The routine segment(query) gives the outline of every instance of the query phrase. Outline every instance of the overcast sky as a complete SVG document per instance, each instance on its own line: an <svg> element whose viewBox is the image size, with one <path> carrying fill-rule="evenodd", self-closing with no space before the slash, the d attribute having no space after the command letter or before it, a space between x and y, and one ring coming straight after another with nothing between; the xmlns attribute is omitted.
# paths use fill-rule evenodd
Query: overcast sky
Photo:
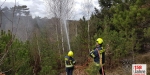
<svg viewBox="0 0 150 75"><path fill-rule="evenodd" d="M16 0L16 5L27 5L28 9L29 7L30 13L33 17L34 16L47 17L48 15L47 14L46 7L44 3L44 0ZM84 15L85 17L87 13L86 10L82 10L85 9L86 9L87 4L85 7L82 5L85 5L85 1L89 1L87 0L74 0L74 10L75 8L74 13L74 17L75 15L74 19L79 19L83 17ZM2 7L6 7L5 6L9 7L13 7L15 4L15 0L6 0L0 0L0 7L2 4ZM98 0L91 0L89 7L90 5L90 12L93 12L94 11L94 7L98 8L99 10ZM5 1L4 5L3 3Z"/></svg>

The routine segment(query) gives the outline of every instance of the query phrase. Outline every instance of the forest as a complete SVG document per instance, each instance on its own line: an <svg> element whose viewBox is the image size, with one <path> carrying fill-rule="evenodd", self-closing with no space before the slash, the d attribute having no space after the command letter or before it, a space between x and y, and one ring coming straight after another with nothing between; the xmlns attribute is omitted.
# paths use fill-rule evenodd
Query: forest
<svg viewBox="0 0 150 75"><path fill-rule="evenodd" d="M46 17L42 18L38 16L33 18L30 13L29 8L25 5L20 6L20 5L9 8L7 7L0 7L0 67L0 72L1 72L7 75L64 75L65 69L64 57L65 57L70 49L74 52L74 57L77 61L74 73L76 75L92 75L92 66L90 66L92 60L89 55L89 52L94 49L96 39L100 37L104 39L104 47L106 51L106 57L105 70L107 75L131 75L132 64L147 64L147 75L150 74L150 58L149 60L150 52L150 0L98 0L99 6L101 9L94 8L95 10L91 14L87 13L89 16L89 20L84 16L78 20L70 20L69 17L74 15L70 14L72 6L71 7L72 2L68 2L68 0L64 0L64 2L59 0L46 0L47 4L53 3L49 5L49 13L55 15L51 18ZM89 12L88 10L85 11Z"/></svg>

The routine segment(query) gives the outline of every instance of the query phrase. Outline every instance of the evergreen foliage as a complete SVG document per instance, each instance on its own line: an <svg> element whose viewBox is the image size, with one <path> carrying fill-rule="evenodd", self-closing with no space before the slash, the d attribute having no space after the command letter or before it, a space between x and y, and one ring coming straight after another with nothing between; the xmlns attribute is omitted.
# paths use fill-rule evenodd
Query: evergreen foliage
<svg viewBox="0 0 150 75"><path fill-rule="evenodd" d="M149 31L150 25L149 27L150 15L149 17L150 12L149 8L150 6L148 6L149 2L146 0L147 1L139 0L127 0L123 1L117 0L99 0L99 3L102 8L100 9L102 10L95 9L95 11L94 15L92 15L90 20L95 20L95 22L90 22L92 23L90 29L91 27L96 25L96 28L89 30L95 30L95 32L96 32L94 36L91 36L93 42L92 43L94 48L95 42L95 41L98 37L102 37L104 40L104 47L106 50L106 65L107 63L106 67L109 66L109 68L115 68L113 67L114 65L116 66L118 65L121 59L126 59L129 57L135 57L136 53L141 52L143 52L148 49L149 41L148 43L149 37L148 39L149 33L148 35ZM95 15L98 18L94 18ZM131 60L135 61L134 59Z"/></svg>
<svg viewBox="0 0 150 75"><path fill-rule="evenodd" d="M0 46L1 52L0 50L1 55L1 59L0 60L1 60L0 64L1 68L0 69L1 71L6 73L8 75L13 75L11 74L18 75L23 74L28 75L26 74L31 74L31 70L29 60L30 62L29 53L28 42L26 42L24 43L16 39L13 40L12 36L13 36L11 32L9 31L6 33L5 31L1 31L0 38L1 45Z"/></svg>

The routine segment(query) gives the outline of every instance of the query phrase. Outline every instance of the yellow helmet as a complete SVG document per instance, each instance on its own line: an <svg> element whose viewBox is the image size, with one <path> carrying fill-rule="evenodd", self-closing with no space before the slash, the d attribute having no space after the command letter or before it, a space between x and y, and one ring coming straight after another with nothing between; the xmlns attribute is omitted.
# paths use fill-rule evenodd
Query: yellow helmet
<svg viewBox="0 0 150 75"><path fill-rule="evenodd" d="M95 41L99 43L97 44L102 44L103 43L103 39L101 38L99 38Z"/></svg>
<svg viewBox="0 0 150 75"><path fill-rule="evenodd" d="M70 51L68 52L68 56L73 57L73 53L74 52Z"/></svg>

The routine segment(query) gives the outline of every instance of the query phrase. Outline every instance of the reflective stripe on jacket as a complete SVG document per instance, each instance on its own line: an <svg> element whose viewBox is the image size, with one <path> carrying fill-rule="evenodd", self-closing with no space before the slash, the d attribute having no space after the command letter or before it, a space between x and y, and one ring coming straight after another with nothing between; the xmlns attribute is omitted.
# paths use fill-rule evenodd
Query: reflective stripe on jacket
<svg viewBox="0 0 150 75"><path fill-rule="evenodd" d="M65 66L66 68L73 67L74 67L75 61L72 57L66 56L65 57Z"/></svg>
<svg viewBox="0 0 150 75"><path fill-rule="evenodd" d="M100 63L100 61L102 62L103 65L105 61L105 49L103 49L103 47L96 47L96 48L90 52L90 56L94 58L94 62L98 64ZM100 55L100 58L99 58L99 55ZM100 60L101 57L101 60ZM98 52L98 51L100 51ZM99 54L100 53L100 54Z"/></svg>

